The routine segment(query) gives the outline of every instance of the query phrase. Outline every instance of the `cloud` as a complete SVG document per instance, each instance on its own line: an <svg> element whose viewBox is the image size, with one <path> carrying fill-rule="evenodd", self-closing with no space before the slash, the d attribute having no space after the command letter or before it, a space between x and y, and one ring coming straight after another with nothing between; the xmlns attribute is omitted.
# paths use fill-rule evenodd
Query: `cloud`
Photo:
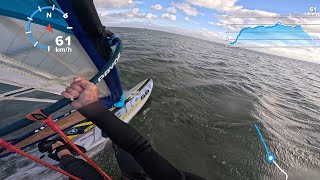
<svg viewBox="0 0 320 180"><path fill-rule="evenodd" d="M156 4L150 7L151 9L160 11L164 8L160 5L162 4Z"/></svg>
<svg viewBox="0 0 320 180"><path fill-rule="evenodd" d="M158 16L155 15L150 13L147 13L145 17L148 19L156 19Z"/></svg>
<svg viewBox="0 0 320 180"><path fill-rule="evenodd" d="M243 6L236 6L235 3L239 0L187 0L187 2L194 5L211 9L213 9L220 12L227 11L236 11L243 8L241 7Z"/></svg>
<svg viewBox="0 0 320 180"><path fill-rule="evenodd" d="M133 9L125 11L115 11L117 12L109 11L98 11L99 15L101 16L101 20L103 21L112 22L124 22L131 21L135 19L154 19L159 17L151 13L141 13L139 8L133 8Z"/></svg>
<svg viewBox="0 0 320 180"><path fill-rule="evenodd" d="M176 14L177 10L175 7L169 7L168 9L167 7L167 12L174 14Z"/></svg>
<svg viewBox="0 0 320 180"><path fill-rule="evenodd" d="M168 13L164 13L164 15L163 13L161 17L168 20L175 21L176 21L176 15L173 15Z"/></svg>
<svg viewBox="0 0 320 180"><path fill-rule="evenodd" d="M183 12L189 16L197 16L199 14L198 10L190 5L191 4L185 3L173 3L172 5L176 8L183 11Z"/></svg>
<svg viewBox="0 0 320 180"><path fill-rule="evenodd" d="M275 21L275 19L269 17L275 17L279 15L279 14L271 12L259 10L253 10L245 9L241 6L237 6L236 4L239 0L186 0L191 4L202 7L213 9L218 12L219 16L217 22L207 22L212 25L216 25L227 29L231 31L239 31L245 27L243 24L275 24L279 21ZM241 18L243 17L249 17L247 18ZM266 18L260 18L264 16ZM224 15L225 16L221 16L221 14Z"/></svg>
<svg viewBox="0 0 320 180"><path fill-rule="evenodd" d="M229 16L233 18L226 18L228 16L219 16L218 21L217 23L212 22L208 24L215 25L216 25L227 28L227 29L235 31L240 30L245 27L238 25L233 25L236 24L261 24L266 23L271 24L275 24L278 22L273 22L274 19L268 17L274 17L278 15L277 13L270 12L259 10L254 10L244 9L242 5L241 7L235 4L239 1L237 0L185 0L189 3L193 5L210 9L212 9L216 11L220 14L228 15ZM243 17L253 17L251 18L234 18L238 16ZM267 17L265 18L253 18L255 17Z"/></svg>
<svg viewBox="0 0 320 180"><path fill-rule="evenodd" d="M137 14L140 10L139 8L133 8L132 10L133 14Z"/></svg>
<svg viewBox="0 0 320 180"><path fill-rule="evenodd" d="M193 20L188 17L185 17L185 21L192 22L190 23L197 24L201 24L198 22Z"/></svg>
<svg viewBox="0 0 320 180"><path fill-rule="evenodd" d="M219 32L217 32L211 31L206 28L201 28L200 32L199 33L200 36L204 37L204 39L209 40L216 42L225 43L222 41L226 38L227 38L225 33Z"/></svg>
<svg viewBox="0 0 320 180"><path fill-rule="evenodd" d="M139 4L143 3L138 1L132 0L95 0L93 1L96 7L99 8L109 8L107 9L114 8L126 8L136 6L134 5Z"/></svg>

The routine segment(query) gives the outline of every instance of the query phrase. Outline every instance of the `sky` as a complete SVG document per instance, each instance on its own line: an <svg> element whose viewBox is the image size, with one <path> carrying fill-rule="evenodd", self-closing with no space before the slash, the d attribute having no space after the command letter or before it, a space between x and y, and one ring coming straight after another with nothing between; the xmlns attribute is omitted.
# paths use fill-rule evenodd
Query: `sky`
<svg viewBox="0 0 320 180"><path fill-rule="evenodd" d="M258 25L274 25L279 22L290 25L301 25L304 31L308 33L315 42L315 44L320 44L320 37L320 0L164 0L160 1L152 0L94 0L99 15L104 25L108 27L132 27L153 29L181 34L227 44L227 39L235 38L241 30L246 27L254 27ZM261 48L256 50L283 56L320 63L320 48L274 48ZM285 41L283 42L272 42L280 45L287 45L293 41ZM312 18L305 18L307 12L313 12ZM316 11L314 7L319 8ZM309 25L311 24L319 24L319 25ZM282 17L273 18L278 16Z"/></svg>

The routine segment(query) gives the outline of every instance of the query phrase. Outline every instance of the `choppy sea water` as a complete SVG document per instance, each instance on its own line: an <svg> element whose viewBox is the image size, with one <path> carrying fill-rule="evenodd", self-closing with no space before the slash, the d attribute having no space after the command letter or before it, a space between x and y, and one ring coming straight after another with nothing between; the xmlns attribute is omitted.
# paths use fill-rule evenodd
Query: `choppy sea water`
<svg viewBox="0 0 320 180"><path fill-rule="evenodd" d="M277 162L288 174L290 179L319 179L320 172L320 65L261 53L243 49L230 48L226 49L224 45L188 37L163 32L139 29L119 28L111 29L123 39L124 47L121 60L118 66L123 86L128 89L147 78L154 79L154 88L150 99L141 111L132 121L131 125L149 139L155 149L173 164L180 169L198 174L208 179L285 179L284 175L272 164L266 163L265 152L253 124L258 124L265 138L271 152L275 154ZM106 148L94 158L115 179L119 179L120 173L110 148ZM10 162L10 169L1 164L1 178L10 177L21 169L34 167L25 161ZM42 179L56 179L50 171L40 172L34 172ZM30 175L24 179L32 179Z"/></svg>

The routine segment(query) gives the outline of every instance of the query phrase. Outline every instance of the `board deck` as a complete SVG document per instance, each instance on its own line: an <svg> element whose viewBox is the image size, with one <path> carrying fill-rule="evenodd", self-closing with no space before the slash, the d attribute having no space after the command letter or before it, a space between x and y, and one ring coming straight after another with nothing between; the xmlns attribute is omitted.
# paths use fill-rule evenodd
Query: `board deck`
<svg viewBox="0 0 320 180"><path fill-rule="evenodd" d="M126 98L124 107L116 107L109 109L112 112L118 117L125 122L128 123L133 117L142 107L150 95L153 87L153 81L150 79L146 79L124 94ZM78 145L84 142L86 142L82 140L85 139L87 135L95 131L95 133L99 132L93 123L89 121L86 121L86 118L76 111L72 112L57 121L56 124L62 129L63 129L66 135L75 142L78 141ZM28 147L41 141L49 138L56 134L55 132L48 127L42 126L44 127L36 129L33 134L17 143L14 145L22 149ZM4 157L12 152L6 150L0 153L0 157ZM90 149L90 145L95 142L88 143L87 140L84 147ZM100 135L94 135L96 140L102 137L100 130ZM79 130L82 126L83 124L86 129ZM80 142L79 139L82 139Z"/></svg>

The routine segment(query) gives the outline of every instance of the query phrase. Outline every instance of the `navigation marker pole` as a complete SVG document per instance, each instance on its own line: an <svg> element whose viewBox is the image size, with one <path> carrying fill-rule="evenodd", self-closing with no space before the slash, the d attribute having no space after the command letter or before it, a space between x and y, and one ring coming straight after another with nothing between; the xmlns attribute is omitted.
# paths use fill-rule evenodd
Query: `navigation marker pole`
<svg viewBox="0 0 320 180"><path fill-rule="evenodd" d="M254 127L255 125L256 131L257 131L261 141L264 147L266 152L267 162L272 163L283 173L285 174L286 178L286 180L288 179L288 176L286 172L276 163L275 159L274 154L271 153L268 148L266 143L258 126L258 125L255 124Z"/></svg>

